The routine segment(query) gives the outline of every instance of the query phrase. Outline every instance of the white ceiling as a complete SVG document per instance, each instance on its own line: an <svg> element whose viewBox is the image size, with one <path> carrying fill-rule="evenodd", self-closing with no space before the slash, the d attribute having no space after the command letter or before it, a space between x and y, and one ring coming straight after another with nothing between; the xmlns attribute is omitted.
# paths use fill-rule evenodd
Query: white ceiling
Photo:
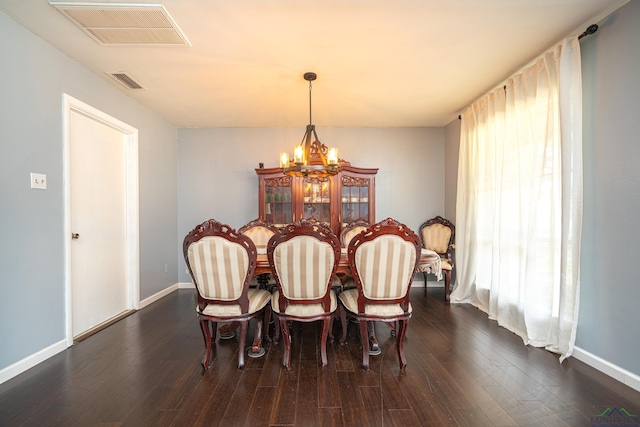
<svg viewBox="0 0 640 427"><path fill-rule="evenodd" d="M104 46L93 40L45 0L0 0L1 11L177 127L303 127L309 120L308 84L302 77L306 71L317 72L318 78L313 84L313 122L318 126L369 127L404 127L443 126L452 120L468 105L564 37L581 33L587 25L603 18L629 0L236 0L137 0L137 3L161 3L191 43L191 47L129 46ZM143 86L142 90L127 89L104 73L125 71ZM124 3L120 1L103 0L102 3Z"/></svg>

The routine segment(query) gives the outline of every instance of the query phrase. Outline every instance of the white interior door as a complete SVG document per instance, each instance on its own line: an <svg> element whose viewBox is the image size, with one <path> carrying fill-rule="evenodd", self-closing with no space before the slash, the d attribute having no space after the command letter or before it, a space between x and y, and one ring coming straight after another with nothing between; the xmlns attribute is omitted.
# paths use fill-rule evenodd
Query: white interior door
<svg viewBox="0 0 640 427"><path fill-rule="evenodd" d="M131 221L131 190L131 173L129 169L131 149L131 130L116 127L108 122L111 118L100 117L77 108L68 108L67 180L68 210L68 293L70 337L76 337L127 311L136 307L134 287L137 283L132 274L137 257L133 255L129 232L137 237L137 222Z"/></svg>

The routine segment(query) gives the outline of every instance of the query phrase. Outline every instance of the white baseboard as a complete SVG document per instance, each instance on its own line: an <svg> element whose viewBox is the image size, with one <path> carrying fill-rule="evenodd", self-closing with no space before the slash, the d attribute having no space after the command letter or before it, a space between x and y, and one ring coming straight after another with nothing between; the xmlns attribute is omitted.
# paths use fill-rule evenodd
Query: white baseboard
<svg viewBox="0 0 640 427"><path fill-rule="evenodd" d="M172 292L178 289L196 289L192 282L179 282L145 299L140 301L140 309L141 309L162 298L166 296Z"/></svg>
<svg viewBox="0 0 640 427"><path fill-rule="evenodd" d="M67 348L67 340L64 339L49 346L1 370L0 371L0 384L1 384L18 375L51 357L63 351Z"/></svg>
<svg viewBox="0 0 640 427"><path fill-rule="evenodd" d="M432 281L427 281L427 287L430 288L444 288L444 282Z"/></svg>
<svg viewBox="0 0 640 427"><path fill-rule="evenodd" d="M178 289L178 285L177 283L173 285L172 285L157 293L140 301L140 306L139 304L140 309L141 309L160 299L174 291Z"/></svg>
<svg viewBox="0 0 640 427"><path fill-rule="evenodd" d="M640 391L640 376L628 371L578 347L574 347L573 356L577 359L596 369L609 376L638 391Z"/></svg>
<svg viewBox="0 0 640 427"><path fill-rule="evenodd" d="M193 282L179 282L178 284L178 288L181 289L195 289L195 284L194 286Z"/></svg>
<svg viewBox="0 0 640 427"><path fill-rule="evenodd" d="M416 274L412 283L412 287L420 288L425 287L425 282L423 273L416 273ZM444 288L444 280L440 281L427 279L426 286L429 288L439 288L437 287ZM431 275L428 277L436 277Z"/></svg>

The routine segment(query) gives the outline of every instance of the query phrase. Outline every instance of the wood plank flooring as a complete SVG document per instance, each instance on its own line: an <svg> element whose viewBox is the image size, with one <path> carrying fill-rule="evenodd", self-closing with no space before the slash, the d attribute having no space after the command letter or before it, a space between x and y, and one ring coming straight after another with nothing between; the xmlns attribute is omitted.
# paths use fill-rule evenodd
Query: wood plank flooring
<svg viewBox="0 0 640 427"><path fill-rule="evenodd" d="M520 338L502 328L473 306L445 304L443 288L416 289L412 291L413 318L409 323L405 347L408 364L405 374L399 371L394 339L385 324L375 326L383 354L371 357L371 371L362 372L358 325L349 323L347 344L339 346L340 322L334 324L336 342L328 345L329 366L322 370L318 345L320 323L293 325L292 370L282 370L283 343L266 345L267 355L258 359L247 358L244 371L237 370L237 340L217 342L211 369L203 373L200 363L204 347L195 312L195 295L193 290L180 290L105 329L0 386L0 426L402 426L483 426L506 425L537 426L590 426L592 417L609 408L624 408L632 414L640 414L640 393L572 358L560 365L557 356L543 350L524 346Z"/></svg>

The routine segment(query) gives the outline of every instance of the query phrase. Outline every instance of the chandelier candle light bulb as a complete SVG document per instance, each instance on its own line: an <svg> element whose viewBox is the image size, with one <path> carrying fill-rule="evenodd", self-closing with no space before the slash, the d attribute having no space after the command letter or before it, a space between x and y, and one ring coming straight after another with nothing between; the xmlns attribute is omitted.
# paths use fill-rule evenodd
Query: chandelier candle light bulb
<svg viewBox="0 0 640 427"><path fill-rule="evenodd" d="M327 159L327 163L330 165L337 165L338 163L338 152L337 148L333 147L328 149Z"/></svg>
<svg viewBox="0 0 640 427"><path fill-rule="evenodd" d="M300 165L304 164L304 155L303 157L304 152L303 148L301 145L297 145L294 149L294 163L298 165Z"/></svg>
<svg viewBox="0 0 640 427"><path fill-rule="evenodd" d="M289 167L290 160L289 159L289 153L285 152L281 152L283 153L280 153L280 168L285 168Z"/></svg>

